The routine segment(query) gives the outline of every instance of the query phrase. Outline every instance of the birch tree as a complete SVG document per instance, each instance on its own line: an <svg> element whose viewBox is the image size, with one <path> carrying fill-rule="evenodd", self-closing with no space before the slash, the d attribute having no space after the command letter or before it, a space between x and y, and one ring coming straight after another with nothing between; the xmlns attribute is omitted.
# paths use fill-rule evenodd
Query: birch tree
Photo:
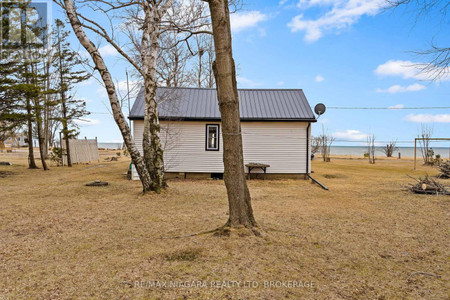
<svg viewBox="0 0 450 300"><path fill-rule="evenodd" d="M111 28L107 29L86 14L78 13L72 0L55 0L66 12L77 37L85 48L90 54L97 68L100 72L112 106L116 106L117 95L114 83L110 80L111 75L98 50L86 34L85 29L94 33L112 46L135 70L143 78L145 103L144 116L143 145L143 157L137 151L134 155L130 153L144 187L144 191L151 190L158 192L165 187L163 151L159 135L160 129L156 97L156 90L158 81L157 70L158 56L162 50L160 46L160 39L162 34L172 31L186 37L178 40L176 44L184 42L192 35L201 33L201 31L193 32L203 25L199 21L205 18L198 13L199 5L185 6L184 17L178 20L178 12L173 8L182 6L186 1L175 2L175 0L147 1L142 0L130 1L113 1L109 2L97 0L79 2L85 4L85 9L89 9L93 12L102 12L110 21ZM123 20L122 24L117 28L123 31L121 37L126 39L126 43L122 41L115 32L113 16ZM131 148L135 147L130 137L123 136L130 133L123 125L119 125L124 139L129 139ZM120 122L123 115L118 105L117 109L112 107L113 113L117 115L116 122ZM138 165L138 160L142 160L142 165Z"/></svg>
<svg viewBox="0 0 450 300"><path fill-rule="evenodd" d="M131 132L121 108L114 82L110 72L98 49L86 34L83 26L78 15L72 0L64 0L63 2L59 1L56 1L65 11L76 36L82 45L89 53L95 66L99 73L106 89L114 119L120 131L140 178L144 192L152 190L152 181L148 170L144 161L131 137Z"/></svg>

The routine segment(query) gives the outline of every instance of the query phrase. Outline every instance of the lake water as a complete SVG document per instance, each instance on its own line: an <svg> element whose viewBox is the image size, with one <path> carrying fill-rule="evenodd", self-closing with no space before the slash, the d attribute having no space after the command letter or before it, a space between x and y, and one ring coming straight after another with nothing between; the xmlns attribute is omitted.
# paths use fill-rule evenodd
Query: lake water
<svg viewBox="0 0 450 300"><path fill-rule="evenodd" d="M359 146L331 146L331 155L348 155L356 157L363 157L367 151L367 147ZM414 157L414 147L400 147L394 154L395 157L397 157L399 152L401 153L402 157ZM435 154L440 154L442 158L446 159L450 159L450 148L440 147L433 147ZM114 150L118 149L122 149L123 143L105 143L99 142L98 145L99 148L110 149ZM376 156L386 156L382 150L380 146L376 150ZM421 158L421 152L419 146L417 149L417 156Z"/></svg>
<svg viewBox="0 0 450 300"><path fill-rule="evenodd" d="M114 150L118 150L122 149L123 143L105 143L99 142L98 144L98 148L101 148Z"/></svg>
<svg viewBox="0 0 450 300"><path fill-rule="evenodd" d="M367 151L367 147L357 146L331 146L331 155L349 155L358 157L363 157ZM397 157L400 151L402 157L414 157L414 147L400 147L394 154L395 157ZM450 153L450 148L438 147L432 147L435 154L440 154L443 159L449 159ZM382 151L381 147L376 149L376 156L385 156L384 152ZM419 147L417 149L417 156L421 158L421 151Z"/></svg>

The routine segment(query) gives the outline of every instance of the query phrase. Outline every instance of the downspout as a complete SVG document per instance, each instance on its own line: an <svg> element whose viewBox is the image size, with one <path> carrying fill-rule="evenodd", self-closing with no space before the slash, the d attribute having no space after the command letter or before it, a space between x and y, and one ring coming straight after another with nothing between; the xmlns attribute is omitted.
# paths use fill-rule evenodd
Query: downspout
<svg viewBox="0 0 450 300"><path fill-rule="evenodd" d="M311 179L313 183L316 183L325 190L329 190L328 188L312 177L308 171L309 171L309 166L310 156L309 152L310 146L310 136L309 131L311 124L309 121L307 128L307 149L306 154L307 152L306 161L306 176Z"/></svg>
<svg viewBox="0 0 450 300"><path fill-rule="evenodd" d="M310 148L310 136L309 131L310 133L311 122L309 122L306 130L307 132L307 143L306 160L306 173L307 175L310 174L309 169L310 156L309 152Z"/></svg>

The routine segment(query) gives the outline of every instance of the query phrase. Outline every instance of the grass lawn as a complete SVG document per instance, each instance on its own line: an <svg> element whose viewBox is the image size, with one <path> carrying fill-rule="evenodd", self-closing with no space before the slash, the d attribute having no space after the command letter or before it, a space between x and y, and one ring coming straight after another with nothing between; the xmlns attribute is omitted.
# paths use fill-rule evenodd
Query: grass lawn
<svg viewBox="0 0 450 300"><path fill-rule="evenodd" d="M30 298L34 299L117 298L136 299L448 299L450 291L449 274L450 246L449 231L450 197L413 195L402 188L412 181L406 175L436 174L435 169L422 167L412 172L412 161L379 160L374 166L363 160L334 159L329 163L313 161L314 177L331 189L326 191L303 180L249 181L255 215L263 233L261 237L232 235L219 237L208 234L184 238L160 238L186 235L218 228L226 222L228 205L223 181L174 180L169 182L170 188L160 195L152 194L142 195L139 182L129 182L124 174L130 161L124 157L117 162L102 161L91 165L78 165L72 168L53 167L48 172L26 169L26 158L20 155L1 153L0 161L12 161L14 166L0 166L0 299ZM110 187L85 187L85 183L97 179L109 181ZM162 285L198 282L198 287L159 287L154 281ZM264 286L271 281L292 286ZM440 275L441 278L414 273L418 271Z"/></svg>

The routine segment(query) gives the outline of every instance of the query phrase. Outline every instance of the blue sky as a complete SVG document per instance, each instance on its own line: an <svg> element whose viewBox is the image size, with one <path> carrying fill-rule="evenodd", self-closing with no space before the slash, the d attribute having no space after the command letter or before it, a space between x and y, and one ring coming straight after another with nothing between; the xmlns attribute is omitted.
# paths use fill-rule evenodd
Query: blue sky
<svg viewBox="0 0 450 300"><path fill-rule="evenodd" d="M385 11L379 7L383 0L312 0L268 1L244 0L243 9L232 16L233 44L234 57L238 66L238 83L240 88L299 88L303 89L311 105L322 102L331 107L396 107L450 106L450 77L441 78L437 83L425 80L428 74L419 74L414 64L426 61L410 51L427 49L432 41L442 46L450 45L449 24L442 20L436 12L431 12L430 16L416 20L413 8ZM365 141L367 134L375 134L377 141L397 140L402 141L413 140L423 123L433 127L435 137L449 137L450 127L450 110L346 110L329 109L313 127L313 134L318 134L323 127L338 140L353 141L336 143L353 145L359 141ZM88 109L94 113L87 117L91 122L81 122L81 136L96 137L102 142L121 141L121 136L107 108L108 101L102 88L94 79L77 88L77 96L87 100ZM115 78L124 87L126 64L106 44L102 44L102 51ZM78 41L73 37L72 44L74 48L79 49ZM62 17L55 7L53 17Z"/></svg>

